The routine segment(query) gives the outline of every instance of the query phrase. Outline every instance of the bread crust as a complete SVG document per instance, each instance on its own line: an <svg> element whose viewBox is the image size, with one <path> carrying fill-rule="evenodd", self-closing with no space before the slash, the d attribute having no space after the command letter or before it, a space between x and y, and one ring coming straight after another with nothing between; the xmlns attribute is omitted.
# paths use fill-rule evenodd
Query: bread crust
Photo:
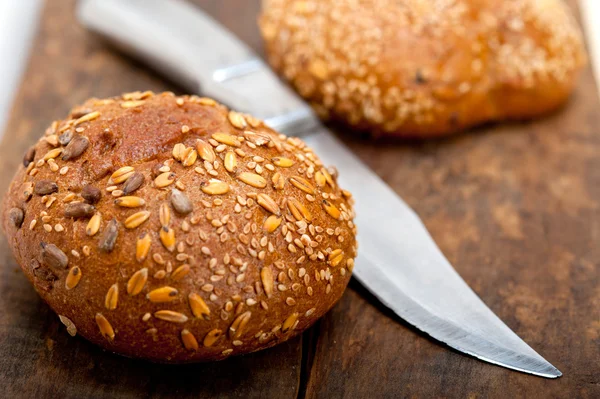
<svg viewBox="0 0 600 399"><path fill-rule="evenodd" d="M357 0L333 0L311 1L289 0L264 0L260 24L270 64L306 98L323 118L345 123L355 129L369 131L373 136L430 137L448 135L489 121L529 119L554 110L567 100L587 59L581 33L573 16L562 0Z"/></svg>
<svg viewBox="0 0 600 399"><path fill-rule="evenodd" d="M176 97L171 93L136 92L110 99L91 99L73 109L68 118L54 122L27 154L12 183L2 205L2 225L18 263L43 299L59 314L69 333L78 334L110 351L128 356L173 363L214 360L270 347L299 334L331 308L341 296L349 280L356 251L351 195L336 184L336 170L325 168L303 141L277 134L257 119L228 110L210 99L193 96Z"/></svg>

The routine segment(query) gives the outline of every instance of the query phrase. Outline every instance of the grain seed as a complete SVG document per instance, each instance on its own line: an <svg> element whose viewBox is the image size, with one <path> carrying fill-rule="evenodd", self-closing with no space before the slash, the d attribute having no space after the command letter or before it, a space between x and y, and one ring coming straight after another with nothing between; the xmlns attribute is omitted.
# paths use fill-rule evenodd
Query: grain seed
<svg viewBox="0 0 600 399"><path fill-rule="evenodd" d="M274 188L278 190L282 190L284 188L285 184L285 180L281 173L277 172L272 176L272 181Z"/></svg>
<svg viewBox="0 0 600 399"><path fill-rule="evenodd" d="M151 213L148 211L140 211L130 216L125 220L124 225L126 228L131 229L139 227L142 224L149 219Z"/></svg>
<svg viewBox="0 0 600 399"><path fill-rule="evenodd" d="M297 313L293 313L283 322L281 330L284 333L290 331L295 324L298 318L299 314Z"/></svg>
<svg viewBox="0 0 600 399"><path fill-rule="evenodd" d="M115 199L113 204L117 205L121 207L132 208L140 207L145 205L145 200L139 197L133 196L125 196Z"/></svg>
<svg viewBox="0 0 600 399"><path fill-rule="evenodd" d="M235 127L239 129L243 129L247 127L247 124L245 119L243 115L237 112L233 111L229 111L228 115L228 119L231 124Z"/></svg>
<svg viewBox="0 0 600 399"><path fill-rule="evenodd" d="M238 179L247 184L253 187L258 188L262 188L266 187L267 182L266 181L263 177L257 174L248 172L244 172L237 175L237 179Z"/></svg>
<svg viewBox="0 0 600 399"><path fill-rule="evenodd" d="M115 334L113 329L111 325L107 319L100 313L97 313L95 317L96 322L102 335L107 339L110 341L114 340Z"/></svg>
<svg viewBox="0 0 600 399"><path fill-rule="evenodd" d="M236 136L231 135L226 133L218 132L213 134L212 133L212 138L218 142L224 144L236 147L240 147L240 145L241 145Z"/></svg>
<svg viewBox="0 0 600 399"><path fill-rule="evenodd" d="M344 254L342 250L340 249L336 249L329 254L328 259L328 264L334 267L335 267L343 260Z"/></svg>
<svg viewBox="0 0 600 399"><path fill-rule="evenodd" d="M292 184L293 185L308 194L313 195L315 194L315 188L305 179L299 176L293 176L289 178L289 179Z"/></svg>
<svg viewBox="0 0 600 399"><path fill-rule="evenodd" d="M312 220L312 215L304 205L294 198L288 198L287 204L290 211L295 218L299 221L306 219L306 221L311 222Z"/></svg>
<svg viewBox="0 0 600 399"><path fill-rule="evenodd" d="M175 233L173 229L168 227L163 227L160 229L159 236L161 241L163 245L169 252L173 252L175 249L176 244Z"/></svg>
<svg viewBox="0 0 600 399"><path fill-rule="evenodd" d="M105 307L109 310L114 310L117 308L118 300L118 296L119 292L117 283L114 283L109 289L106 295L105 300Z"/></svg>
<svg viewBox="0 0 600 399"><path fill-rule="evenodd" d="M178 290L172 287L166 286L164 287L158 288L151 291L146 295L147 299L154 303L160 303L171 302L177 299Z"/></svg>
<svg viewBox="0 0 600 399"><path fill-rule="evenodd" d="M225 155L224 162L224 166L227 171L234 173L237 169L237 157L235 153L231 151L228 151Z"/></svg>
<svg viewBox="0 0 600 399"><path fill-rule="evenodd" d="M161 310L154 313L154 317L158 319L170 322L179 323L184 323L188 320L187 316L181 313L173 311L167 310Z"/></svg>
<svg viewBox="0 0 600 399"><path fill-rule="evenodd" d="M198 155L196 150L195 150L190 147L191 148L188 148L181 161L183 166L187 167L192 166L196 162L197 158Z"/></svg>
<svg viewBox="0 0 600 399"><path fill-rule="evenodd" d="M323 200L322 203L323 207L328 214L333 218L337 220L340 218L341 214L339 210L333 204L327 200Z"/></svg>
<svg viewBox="0 0 600 399"><path fill-rule="evenodd" d="M206 347L210 347L216 343L222 335L222 330L216 329L212 329L214 330L209 331L205 337L203 341L203 345Z"/></svg>
<svg viewBox="0 0 600 399"><path fill-rule="evenodd" d="M280 167L287 168L288 168L294 165L294 161L288 158L282 157L273 157L272 160L273 164Z"/></svg>
<svg viewBox="0 0 600 399"><path fill-rule="evenodd" d="M52 159L52 160L56 158L62 153L63 149L61 148L56 148L51 150L44 155L43 160L49 161L48 160Z"/></svg>
<svg viewBox="0 0 600 399"><path fill-rule="evenodd" d="M189 330L185 329L181 331L181 338L185 348L192 351L196 351L200 348L199 347L198 343L195 337Z"/></svg>
<svg viewBox="0 0 600 399"><path fill-rule="evenodd" d="M185 264L176 268L171 275L171 279L174 281L178 281L185 277L190 271L191 270L189 265Z"/></svg>
<svg viewBox="0 0 600 399"><path fill-rule="evenodd" d="M196 146L197 152L201 159L202 159L211 163L215 161L216 159L216 155L211 145L205 141L200 139L198 139L196 143Z"/></svg>
<svg viewBox="0 0 600 399"><path fill-rule="evenodd" d="M79 267L75 266L70 269L65 281L65 286L67 290L69 290L75 288L78 284L81 278L81 271Z"/></svg>
<svg viewBox="0 0 600 399"><path fill-rule="evenodd" d="M146 283L148 276L148 268L143 268L134 273L128 281L127 286L127 293L132 296L138 295L143 289Z"/></svg>
<svg viewBox="0 0 600 399"><path fill-rule="evenodd" d="M268 298L269 296L270 298L274 290L274 280L272 270L267 266L266 266L261 269L260 275L263 288Z"/></svg>
<svg viewBox="0 0 600 399"><path fill-rule="evenodd" d="M155 178L154 183L157 188L163 188L168 186L174 182L175 180L175 173L171 172L164 172L159 175Z"/></svg>
<svg viewBox="0 0 600 399"><path fill-rule="evenodd" d="M251 317L251 311L247 311L237 316L229 328L229 337L232 339L237 339L241 337L243 333L245 328Z"/></svg>
<svg viewBox="0 0 600 399"><path fill-rule="evenodd" d="M170 222L171 216L170 209L167 204L168 203L162 203L159 209L159 219L162 227L168 227Z"/></svg>
<svg viewBox="0 0 600 399"><path fill-rule="evenodd" d="M274 215L271 215L266 219L264 223L263 228L266 232L271 233L275 231L280 225L283 219Z"/></svg>
<svg viewBox="0 0 600 399"><path fill-rule="evenodd" d="M90 121L95 119L99 117L101 112L95 111L94 112L90 112L78 118L73 124L73 126L76 126L82 123Z"/></svg>
<svg viewBox="0 0 600 399"><path fill-rule="evenodd" d="M146 259L150 249L151 245L151 238L148 233L144 232L138 238L136 244L136 258L137 262L142 263Z"/></svg>
<svg viewBox="0 0 600 399"><path fill-rule="evenodd" d="M188 296L188 300L190 308L194 317L202 319L207 319L211 312L209 308L206 304L204 300L198 294L194 293L190 293Z"/></svg>
<svg viewBox="0 0 600 399"><path fill-rule="evenodd" d="M89 221L86 227L86 234L91 237L98 233L99 229L100 229L102 218L100 213L96 213Z"/></svg>
<svg viewBox="0 0 600 399"><path fill-rule="evenodd" d="M265 209L270 212L276 215L280 215L281 212L279 207L275 201L269 196L266 194L262 193L257 195L257 203Z"/></svg>
<svg viewBox="0 0 600 399"><path fill-rule="evenodd" d="M135 171L133 167L128 166L124 166L115 171L111 176L109 182L109 184L119 184L124 182L135 173Z"/></svg>
<svg viewBox="0 0 600 399"><path fill-rule="evenodd" d="M201 183L201 188L204 193L212 195L219 195L224 194L228 192L230 188L228 184L219 180L215 179L211 179L209 182L205 182Z"/></svg>
<svg viewBox="0 0 600 399"><path fill-rule="evenodd" d="M72 321L68 318L66 316L60 315L59 314L59 318L62 323L66 326L68 334L73 337L75 337L77 333L77 331L76 327Z"/></svg>
<svg viewBox="0 0 600 399"><path fill-rule="evenodd" d="M120 104L121 108L127 109L132 108L138 107L146 103L142 100L138 100L136 101L125 101Z"/></svg>

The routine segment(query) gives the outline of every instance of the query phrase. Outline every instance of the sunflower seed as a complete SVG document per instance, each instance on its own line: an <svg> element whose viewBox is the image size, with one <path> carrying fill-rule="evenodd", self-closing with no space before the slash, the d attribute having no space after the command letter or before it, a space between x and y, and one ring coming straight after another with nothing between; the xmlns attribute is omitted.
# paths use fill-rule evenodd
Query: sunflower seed
<svg viewBox="0 0 600 399"><path fill-rule="evenodd" d="M55 182L47 180L41 180L37 182L36 181L34 188L34 193L40 196L52 194L58 192L58 186Z"/></svg>
<svg viewBox="0 0 600 399"><path fill-rule="evenodd" d="M89 145L89 141L87 137L83 136L75 136L69 143L65 148L61 159L65 161L77 158L78 157L85 152Z"/></svg>
<svg viewBox="0 0 600 399"><path fill-rule="evenodd" d="M171 197L170 197L173 208L176 212L183 215L187 215L193 211L193 205L189 198L184 193L177 189L172 189L171 193Z"/></svg>
<svg viewBox="0 0 600 399"><path fill-rule="evenodd" d="M216 343L222 335L222 330L216 329L212 329L214 330L209 331L205 337L203 341L203 345L206 347L210 347Z"/></svg>
<svg viewBox="0 0 600 399"><path fill-rule="evenodd" d="M105 252L112 252L114 248L116 241L118 237L118 221L113 218L108 224L99 242L99 248Z"/></svg>
<svg viewBox="0 0 600 399"><path fill-rule="evenodd" d="M159 319L162 320L170 322L179 323L184 323L188 320L187 316L181 313L173 311L167 310L161 310L154 313L154 316Z"/></svg>
<svg viewBox="0 0 600 399"><path fill-rule="evenodd" d="M29 166L29 164L33 162L34 158L35 158L36 150L34 146L31 146L24 155L23 160L23 164L25 167Z"/></svg>
<svg viewBox="0 0 600 399"><path fill-rule="evenodd" d="M236 339L241 337L243 333L245 328L251 317L251 311L246 311L238 316L233 322L229 328L229 337L232 339Z"/></svg>
<svg viewBox="0 0 600 399"><path fill-rule="evenodd" d="M109 289L106 295L105 300L105 307L109 310L113 310L117 308L119 291L118 288L118 284L114 283Z"/></svg>
<svg viewBox="0 0 600 399"><path fill-rule="evenodd" d="M42 262L46 265L52 268L59 269L65 269L68 265L69 261L65 253L53 244L48 244L42 241L41 245L42 251Z"/></svg>
<svg viewBox="0 0 600 399"><path fill-rule="evenodd" d="M89 218L93 216L95 211L95 207L89 204L81 202L74 202L66 205L65 207L64 216L77 219L80 218Z"/></svg>
<svg viewBox="0 0 600 399"><path fill-rule="evenodd" d="M22 226L24 219L24 212L22 209L18 208L11 208L8 213L8 216L10 221L14 227L19 228Z"/></svg>
<svg viewBox="0 0 600 399"><path fill-rule="evenodd" d="M69 129L68 129L58 136L58 141L61 145L65 146L69 144L72 139L74 135L73 131Z"/></svg>
<svg viewBox="0 0 600 399"><path fill-rule="evenodd" d="M122 190L125 195L131 194L140 188L145 180L144 175L138 172L134 172L134 173L130 175L123 186Z"/></svg>
<svg viewBox="0 0 600 399"><path fill-rule="evenodd" d="M92 204L96 204L101 198L101 191L97 188L93 186L89 185L85 185L83 189L81 195L87 203Z"/></svg>
<svg viewBox="0 0 600 399"><path fill-rule="evenodd" d="M111 341L114 340L115 334L113 328L109 322L101 313L97 313L95 317L95 320L97 324L102 335L107 339Z"/></svg>
<svg viewBox="0 0 600 399"><path fill-rule="evenodd" d="M140 211L130 216L125 220L124 225L126 228L131 229L136 228L142 224L146 221L147 221L150 216L151 213L148 211Z"/></svg>
<svg viewBox="0 0 600 399"><path fill-rule="evenodd" d="M81 278L81 271L79 267L75 266L70 269L70 270L66 278L65 285L66 289L69 290L75 288L78 284Z"/></svg>
<svg viewBox="0 0 600 399"><path fill-rule="evenodd" d="M151 291L146 295L147 299L154 303L160 303L171 302L177 299L178 290L172 287L165 286L165 287L158 288Z"/></svg>
<svg viewBox="0 0 600 399"><path fill-rule="evenodd" d="M134 273L128 281L127 284L127 293L132 296L138 295L143 289L146 283L148 275L148 268L143 268Z"/></svg>
<svg viewBox="0 0 600 399"><path fill-rule="evenodd" d="M266 181L263 177L257 174L252 173L248 172L244 172L237 175L237 179L238 179L247 184L253 187L258 188L262 188L266 187L267 182Z"/></svg>

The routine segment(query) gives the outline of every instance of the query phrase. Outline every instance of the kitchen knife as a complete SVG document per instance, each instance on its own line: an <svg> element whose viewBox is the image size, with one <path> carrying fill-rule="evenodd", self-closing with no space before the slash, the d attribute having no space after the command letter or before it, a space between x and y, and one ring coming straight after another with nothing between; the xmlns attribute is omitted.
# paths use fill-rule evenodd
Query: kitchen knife
<svg viewBox="0 0 600 399"><path fill-rule="evenodd" d="M549 378L560 377L561 373L510 330L480 299L459 276L438 248L418 216L375 173L371 171L321 124L308 105L279 80L263 61L236 37L198 9L180 0L81 0L77 14L84 25L106 37L124 50L147 62L151 66L188 89L217 99L234 109L249 113L264 120L271 127L285 134L301 136L327 164L335 164L340 171L340 185L352 192L356 202L355 206L359 248L354 275L371 293L403 319L434 338L460 351L497 365Z"/></svg>

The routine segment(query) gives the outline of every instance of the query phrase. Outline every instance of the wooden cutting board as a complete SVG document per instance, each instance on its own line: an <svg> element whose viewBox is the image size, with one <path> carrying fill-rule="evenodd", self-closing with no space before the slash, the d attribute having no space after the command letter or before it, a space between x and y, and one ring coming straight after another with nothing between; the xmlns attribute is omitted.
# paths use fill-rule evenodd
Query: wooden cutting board
<svg viewBox="0 0 600 399"><path fill-rule="evenodd" d="M345 141L364 161L402 196L421 216L445 254L468 283L506 324L565 374L559 380L548 380L514 372L470 358L433 342L387 311L354 280L337 306L303 336L269 350L216 363L180 366L157 365L108 354L79 337L71 339L55 315L38 297L17 267L2 236L0 245L0 396L11 398L30 397L43 398L200 397L283 398L292 397L348 398L403 397L600 397L600 109L594 80L588 67L568 107L547 118L532 123L492 125L454 138L424 143L373 143L346 136ZM0 147L0 189L3 193L24 153L52 120L65 116L71 106L91 96L104 97L135 90L182 91L111 48L76 24L73 9L75 0L47 1L29 64ZM255 23L259 0L196 0L198 4L260 52L261 44Z"/></svg>

